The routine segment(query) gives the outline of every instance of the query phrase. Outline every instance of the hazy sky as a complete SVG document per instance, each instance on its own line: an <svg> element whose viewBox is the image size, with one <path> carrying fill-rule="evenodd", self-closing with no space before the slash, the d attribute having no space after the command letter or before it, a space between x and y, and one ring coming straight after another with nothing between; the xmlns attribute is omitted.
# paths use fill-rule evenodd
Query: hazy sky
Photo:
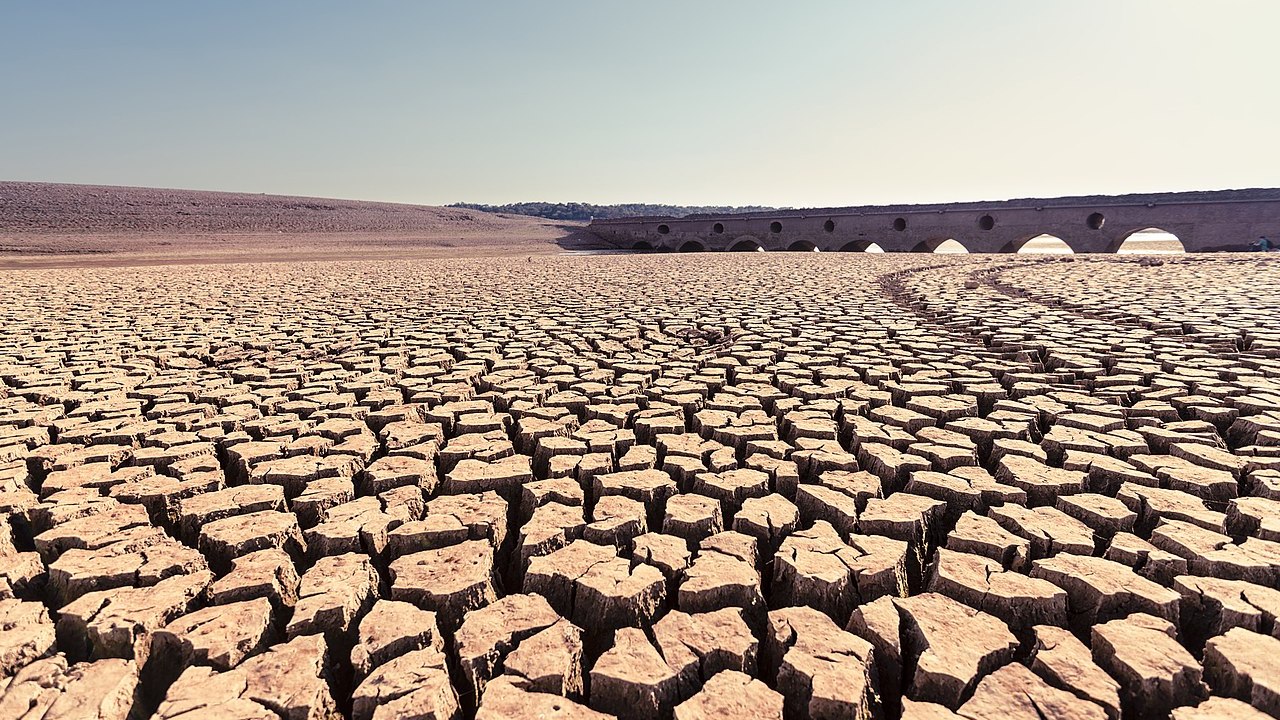
<svg viewBox="0 0 1280 720"><path fill-rule="evenodd" d="M0 179L182 187L432 203L535 200L815 206L1280 185L1280 3L1275 0L1046 0L759 2L554 2L238 2L0 1Z"/></svg>

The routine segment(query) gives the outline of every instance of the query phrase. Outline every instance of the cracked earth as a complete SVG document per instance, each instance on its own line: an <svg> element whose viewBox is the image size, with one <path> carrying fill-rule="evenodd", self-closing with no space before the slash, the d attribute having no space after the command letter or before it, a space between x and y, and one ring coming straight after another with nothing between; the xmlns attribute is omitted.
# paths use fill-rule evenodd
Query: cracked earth
<svg viewBox="0 0 1280 720"><path fill-rule="evenodd" d="M1043 258L771 254L760 256L599 256L37 270L0 272L0 718L315 719L327 718L912 718L1280 718L1280 265L1267 256Z"/></svg>

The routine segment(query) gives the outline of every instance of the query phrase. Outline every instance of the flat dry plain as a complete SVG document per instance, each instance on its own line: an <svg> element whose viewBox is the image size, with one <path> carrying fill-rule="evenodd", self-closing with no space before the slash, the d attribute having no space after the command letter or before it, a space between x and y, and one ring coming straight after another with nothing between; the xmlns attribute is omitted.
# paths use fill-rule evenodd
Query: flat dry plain
<svg viewBox="0 0 1280 720"><path fill-rule="evenodd" d="M321 718L1111 718L1246 719L1280 715L1280 265L1264 255L1053 259L902 255L726 254L315 262L0 271L0 718L316 719Z"/></svg>

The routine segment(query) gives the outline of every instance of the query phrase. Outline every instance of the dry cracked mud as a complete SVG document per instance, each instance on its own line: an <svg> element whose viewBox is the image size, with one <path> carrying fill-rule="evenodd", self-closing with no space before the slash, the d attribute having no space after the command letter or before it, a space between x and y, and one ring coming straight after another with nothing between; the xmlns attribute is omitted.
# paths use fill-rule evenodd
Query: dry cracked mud
<svg viewBox="0 0 1280 720"><path fill-rule="evenodd" d="M787 718L1280 718L1280 265L1260 255L1066 259L778 254L758 256L632 256L331 262L7 271L0 281L0 718L319 719L334 718Z"/></svg>

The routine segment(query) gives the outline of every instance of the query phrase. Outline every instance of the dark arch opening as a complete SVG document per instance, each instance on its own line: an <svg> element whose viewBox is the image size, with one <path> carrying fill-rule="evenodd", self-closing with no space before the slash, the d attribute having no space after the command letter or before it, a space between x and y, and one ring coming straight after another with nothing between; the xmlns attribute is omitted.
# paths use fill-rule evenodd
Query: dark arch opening
<svg viewBox="0 0 1280 720"><path fill-rule="evenodd" d="M886 252L876 243L862 240L860 241L853 241L845 244L838 249L839 252L855 252L882 253Z"/></svg>
<svg viewBox="0 0 1280 720"><path fill-rule="evenodd" d="M659 224L656 231L660 234L668 234L670 231L670 227L666 224Z"/></svg>
<svg viewBox="0 0 1280 720"><path fill-rule="evenodd" d="M753 240L745 239L737 242L729 248L729 252L758 252L764 249L756 242Z"/></svg>
<svg viewBox="0 0 1280 720"><path fill-rule="evenodd" d="M702 252L706 250L703 244L694 240L690 240L681 245L678 251L684 253L697 252Z"/></svg>
<svg viewBox="0 0 1280 720"><path fill-rule="evenodd" d="M777 234L782 231L782 225L779 221L775 221L770 224L770 232Z"/></svg>
<svg viewBox="0 0 1280 720"><path fill-rule="evenodd" d="M907 227L907 219L900 217L894 220L892 224L893 230L900 232L905 231Z"/></svg>
<svg viewBox="0 0 1280 720"><path fill-rule="evenodd" d="M812 242L804 240L797 240L787 247L787 251L794 252L814 252L818 251L817 246Z"/></svg>
<svg viewBox="0 0 1280 720"><path fill-rule="evenodd" d="M1026 241L1015 251L1020 254L1074 254L1073 249L1059 237L1047 234L1041 234Z"/></svg>
<svg viewBox="0 0 1280 720"><path fill-rule="evenodd" d="M823 227L824 231L829 233L833 232L836 226L834 220L829 219L824 222Z"/></svg>
<svg viewBox="0 0 1280 720"><path fill-rule="evenodd" d="M947 238L940 241L929 241L922 243L916 247L916 251L923 252L929 252L939 254L968 254L969 252L965 246L956 240L951 238Z"/></svg>
<svg viewBox="0 0 1280 720"><path fill-rule="evenodd" d="M978 225L982 230L987 231L992 230L995 226L995 219L990 215L983 215L978 220Z"/></svg>
<svg viewBox="0 0 1280 720"><path fill-rule="evenodd" d="M633 250L644 251L651 251L655 249L653 245L646 241L639 241L634 243L632 247Z"/></svg>
<svg viewBox="0 0 1280 720"><path fill-rule="evenodd" d="M1150 227L1134 231L1126 235L1123 240L1116 248L1116 254L1178 254L1185 253L1185 248L1181 240L1174 234L1156 227Z"/></svg>
<svg viewBox="0 0 1280 720"><path fill-rule="evenodd" d="M723 234L725 229L724 225L718 222L713 225L713 231L717 234Z"/></svg>
<svg viewBox="0 0 1280 720"><path fill-rule="evenodd" d="M1104 226L1106 218L1101 212L1095 212L1086 217L1086 226L1093 230L1099 230Z"/></svg>

